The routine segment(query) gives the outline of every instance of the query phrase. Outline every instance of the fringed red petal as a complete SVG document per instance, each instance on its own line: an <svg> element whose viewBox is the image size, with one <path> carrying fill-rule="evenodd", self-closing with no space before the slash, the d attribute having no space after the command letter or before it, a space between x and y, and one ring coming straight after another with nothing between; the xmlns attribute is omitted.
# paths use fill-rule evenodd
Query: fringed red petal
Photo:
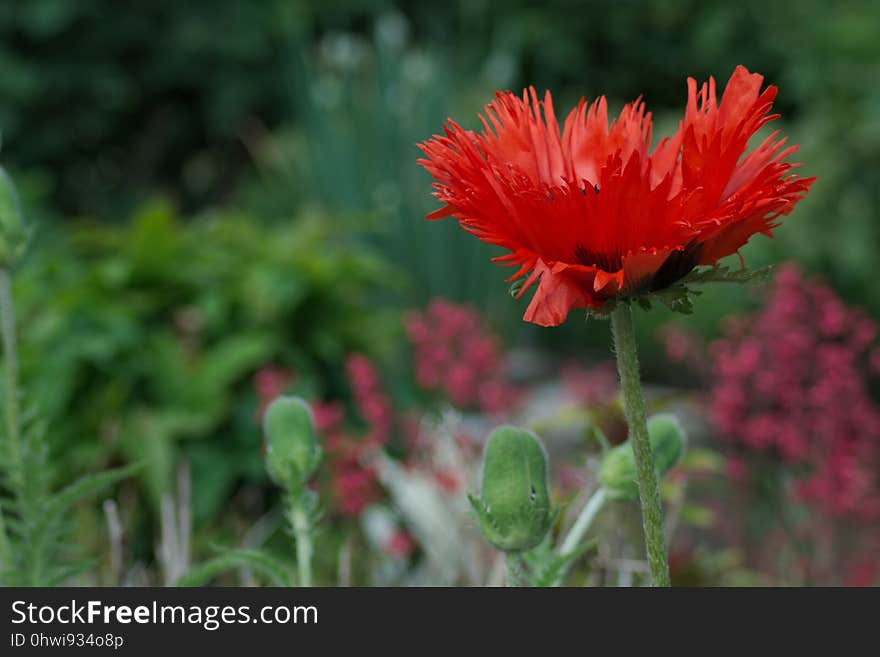
<svg viewBox="0 0 880 657"><path fill-rule="evenodd" d="M562 323L572 308L598 308L608 299L668 285L697 264L711 264L738 251L754 233L771 234L777 218L790 212L816 179L796 176L786 159L797 150L775 131L747 155L748 141L761 127L778 116L770 113L777 91L772 85L762 90L763 77L740 66L734 71L718 103L714 78L700 86L689 78L685 114L675 135L662 139L651 152L652 122L640 99L625 106L616 120L609 124L607 102L602 96L591 104L582 99L568 115L560 132L549 91L540 99L532 87L520 95L499 92L481 117L482 132L469 131L449 119L443 133L419 145L425 156L418 161L435 179L435 195L444 206L428 215L429 220L453 215L468 232L511 253L495 260L518 269L511 279L530 274L520 293L539 283L524 319L546 326Z"/></svg>

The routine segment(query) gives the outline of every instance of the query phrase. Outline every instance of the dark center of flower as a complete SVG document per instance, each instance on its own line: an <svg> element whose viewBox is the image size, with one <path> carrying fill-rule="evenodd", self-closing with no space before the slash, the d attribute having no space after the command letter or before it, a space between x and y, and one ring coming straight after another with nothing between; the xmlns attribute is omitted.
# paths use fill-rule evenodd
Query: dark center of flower
<svg viewBox="0 0 880 657"><path fill-rule="evenodd" d="M702 244L692 240L681 250L672 251L653 275L633 284L636 290L655 292L668 287L691 272L698 264L702 251ZM623 257L618 253L608 253L592 251L579 242L575 247L575 258L583 265L592 266L610 273L618 272L623 266Z"/></svg>
<svg viewBox="0 0 880 657"><path fill-rule="evenodd" d="M671 285L691 272L698 263L702 252L702 244L692 240L681 250L673 251L666 259L651 279L650 290L655 291L661 290Z"/></svg>
<svg viewBox="0 0 880 657"><path fill-rule="evenodd" d="M578 242L575 247L575 256L580 263L587 266L594 266L605 271L612 273L620 270L622 266L622 257L618 254L602 253L591 251Z"/></svg>

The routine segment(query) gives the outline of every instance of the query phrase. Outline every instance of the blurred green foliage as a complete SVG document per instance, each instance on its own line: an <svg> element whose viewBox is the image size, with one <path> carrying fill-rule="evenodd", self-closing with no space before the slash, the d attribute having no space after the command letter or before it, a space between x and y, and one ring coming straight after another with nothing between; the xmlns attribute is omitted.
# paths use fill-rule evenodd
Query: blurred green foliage
<svg viewBox="0 0 880 657"><path fill-rule="evenodd" d="M219 212L183 224L167 203L146 205L124 228L78 223L44 238L17 278L24 378L48 421L62 477L126 460L146 463L142 477L144 500L155 511L164 492L172 489L175 467L181 457L191 462L194 482L193 512L200 523L216 516L233 486L243 480L265 481L260 453L261 440L252 375L262 366L273 363L295 370L316 396L327 394L345 398L347 390L339 364L350 350L375 351L392 340L399 323L371 306L374 289L392 273L382 261L341 235L320 215L303 216L271 231L250 216Z"/></svg>
<svg viewBox="0 0 880 657"><path fill-rule="evenodd" d="M0 4L0 119L6 159L19 168L35 169L44 175L51 199L63 211L88 214L115 212L159 185L188 204L219 197L245 166L239 136L256 114L275 122L284 112L283 45L290 32L275 10L284 6L285 2L193 2L110 0L36 0Z"/></svg>
<svg viewBox="0 0 880 657"><path fill-rule="evenodd" d="M433 205L426 175L412 164L418 153L413 145L438 131L447 115L476 127L475 116L494 88L549 87L561 111L582 95L607 94L616 105L643 93L658 121L658 134L673 125L685 99L685 76L725 78L739 62L762 73L781 89L778 104L793 142L803 145L804 172L821 178L768 257L759 249L757 265L783 256L804 261L814 270L826 272L854 299L880 313L880 294L872 281L873 249L879 240L880 89L874 80L880 63L879 8L870 0L846 0L830 5L819 0L708 2L694 0L502 2L437 3L352 0L326 4L301 0L163 2L33 0L0 8L0 118L6 163L41 179L53 208L113 220L159 186L186 208L238 199L262 214L287 219L291 208L306 205L362 214L385 253L410 273L412 301L439 294L478 303L500 319L514 318L522 308L503 298L502 273L485 262L492 250L462 235L450 221L432 225L420 219ZM558 340L575 340L572 330L555 331Z"/></svg>
<svg viewBox="0 0 880 657"><path fill-rule="evenodd" d="M393 261L406 270L412 282L409 298L414 305L437 294L473 303L484 309L508 337L539 343L565 351L608 348L606 327L586 331L575 319L562 328L544 332L517 321L527 301L513 302L505 296L504 272L488 262L494 250L463 233L453 221L427 222L420 218L437 205L429 195L429 177L412 163L419 154L413 145L440 130L447 115L476 129L476 115L497 87L518 89L527 84L553 89L561 113L581 96L607 94L616 106L643 93L655 116L658 135L673 129L683 110L688 74L703 80L713 74L722 85L736 64L743 63L780 87L777 107L784 115L776 125L803 148L793 159L804 162L803 174L819 176L819 181L772 241L758 236L743 252L752 268L792 258L830 277L849 299L880 314L880 292L873 283L874 250L878 244L880 132L880 95L873 78L880 65L880 41L873 39L880 16L876 3L856 0L829 5L819 2L736 3L676 2L553 2L534 7L527 3L473 3L446 6L427 16L417 7L381 12L366 27L354 20L317 37L313 48L294 58L294 118L253 147L258 173L240 188L242 201L272 216L293 204L315 204L348 212L366 210L373 221L362 225ZM694 322L709 335L717 331L720 317L750 304L749 292L720 285L702 297ZM662 310L640 318L645 333L671 318ZM648 348L648 365L659 363L658 352Z"/></svg>

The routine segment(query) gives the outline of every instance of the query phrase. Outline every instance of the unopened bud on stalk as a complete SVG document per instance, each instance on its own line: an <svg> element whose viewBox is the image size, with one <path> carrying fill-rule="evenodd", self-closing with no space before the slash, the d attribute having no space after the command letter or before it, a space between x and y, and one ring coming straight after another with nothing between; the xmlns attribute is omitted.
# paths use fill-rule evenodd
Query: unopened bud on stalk
<svg viewBox="0 0 880 657"><path fill-rule="evenodd" d="M267 445L266 459L268 472L273 481L288 489L301 488L314 473L321 459L321 451L315 431L311 410L303 399L296 397L279 397L268 406L264 418L264 428Z"/></svg>
<svg viewBox="0 0 880 657"><path fill-rule="evenodd" d="M540 543L549 530L552 520L547 482L547 461L543 447L535 435L527 430L511 426L502 426L495 429L490 436L485 449L480 499L471 497L470 501L479 518L481 529L486 539L501 550L514 552L532 549Z"/></svg>
<svg viewBox="0 0 880 657"><path fill-rule="evenodd" d="M18 195L14 184L4 168L0 167L0 268L6 269L12 267L23 254L29 238L29 232L25 224Z"/></svg>
<svg viewBox="0 0 880 657"><path fill-rule="evenodd" d="M611 500L635 501L639 498L636 467L631 442L628 440L608 451L599 469L599 479ZM658 414L650 418L647 423L650 443L657 475L661 477L678 462L684 450L684 432L676 417L671 414Z"/></svg>

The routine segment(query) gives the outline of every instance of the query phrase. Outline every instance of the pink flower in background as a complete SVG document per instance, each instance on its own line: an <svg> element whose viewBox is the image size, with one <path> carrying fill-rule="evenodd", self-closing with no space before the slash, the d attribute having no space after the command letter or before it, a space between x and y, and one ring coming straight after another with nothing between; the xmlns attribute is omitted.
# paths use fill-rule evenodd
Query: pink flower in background
<svg viewBox="0 0 880 657"><path fill-rule="evenodd" d="M345 430L345 407L340 401L320 402L312 403L316 425L324 434L324 443L329 463L331 496L336 510L343 516L356 517L370 504L381 498L382 492L375 470L369 465L371 453L387 444L396 421L395 413L390 399L384 391L378 371L373 362L363 354L356 353L348 356L345 367L357 411L367 426L366 434L354 434Z"/></svg>
<svg viewBox="0 0 880 657"><path fill-rule="evenodd" d="M381 490L376 472L367 463L367 455L372 446L361 436L346 433L342 427L343 423L341 419L337 424L332 425L323 430L323 441L329 475L330 498L332 502L332 508L341 515L349 517L357 517L368 505L381 498Z"/></svg>
<svg viewBox="0 0 880 657"><path fill-rule="evenodd" d="M488 414L500 414L513 408L519 401L520 391L505 380L503 358L498 339L486 329L485 322L478 312L468 306L456 304L442 299L434 299L424 312L409 312L405 319L406 333L414 349L416 381L420 387L441 392L453 405L463 408L478 408Z"/></svg>
<svg viewBox="0 0 880 657"><path fill-rule="evenodd" d="M433 471L433 477L438 486L446 493L452 495L459 493L462 487L462 478L459 472L451 468L441 468Z"/></svg>
<svg viewBox="0 0 880 657"><path fill-rule="evenodd" d="M564 388L572 400L583 406L590 407L607 405L613 401L617 393L618 385L616 365L613 361L606 361L586 370L575 364L571 364L562 368L561 377Z"/></svg>
<svg viewBox="0 0 880 657"><path fill-rule="evenodd" d="M415 549L416 545L414 539L404 530L400 529L392 534L385 547L386 553L391 557L397 559L404 559L410 556Z"/></svg>
<svg viewBox="0 0 880 657"><path fill-rule="evenodd" d="M394 414L391 402L382 388L380 379L376 368L370 359L361 354L351 354L346 361L346 368L357 408L363 420L367 423L370 433L369 442L375 445L385 445L389 440L394 421Z"/></svg>
<svg viewBox="0 0 880 657"><path fill-rule="evenodd" d="M867 587L874 586L877 581L880 574L880 568L876 559L866 558L855 563L848 574L844 585L848 587Z"/></svg>
<svg viewBox="0 0 880 657"><path fill-rule="evenodd" d="M253 378L253 384L258 396L258 402L257 421L261 422L266 409L270 403L284 392L295 380L295 375L292 371L273 365L267 365L258 370Z"/></svg>
<svg viewBox="0 0 880 657"><path fill-rule="evenodd" d="M876 375L880 375L880 346L872 350L869 357L869 366L872 374Z"/></svg>
<svg viewBox="0 0 880 657"><path fill-rule="evenodd" d="M310 402L311 407L316 429L320 432L326 432L335 429L343 423L345 418L345 409L343 404L338 401L319 401Z"/></svg>
<svg viewBox="0 0 880 657"><path fill-rule="evenodd" d="M658 332L658 338L665 351L667 359L672 363L686 365L690 370L702 373L705 369L705 345L699 336L675 324L669 324L660 328Z"/></svg>
<svg viewBox="0 0 880 657"><path fill-rule="evenodd" d="M381 495L381 491L375 471L362 463L357 454L351 453L333 459L330 466L332 494L336 509L344 516L357 517L370 504L377 500Z"/></svg>
<svg viewBox="0 0 880 657"><path fill-rule="evenodd" d="M567 464L562 464L556 468L555 477L562 492L566 494L575 494L583 489L589 483L589 479L582 466L575 466Z"/></svg>
<svg viewBox="0 0 880 657"><path fill-rule="evenodd" d="M739 482L744 480L748 471L748 466L743 458L736 456L731 456L725 460L725 473L728 479L735 482Z"/></svg>
<svg viewBox="0 0 880 657"><path fill-rule="evenodd" d="M851 517L874 523L880 519L880 411L872 398L866 380L871 368L872 345L876 334L875 323L858 309L849 308L823 283L805 280L794 266L784 267L779 270L764 309L752 318L728 323L724 337L710 346L714 378L711 385L709 404L711 419L724 437L742 449L774 454L802 474L792 490L798 498L840 517Z"/></svg>

